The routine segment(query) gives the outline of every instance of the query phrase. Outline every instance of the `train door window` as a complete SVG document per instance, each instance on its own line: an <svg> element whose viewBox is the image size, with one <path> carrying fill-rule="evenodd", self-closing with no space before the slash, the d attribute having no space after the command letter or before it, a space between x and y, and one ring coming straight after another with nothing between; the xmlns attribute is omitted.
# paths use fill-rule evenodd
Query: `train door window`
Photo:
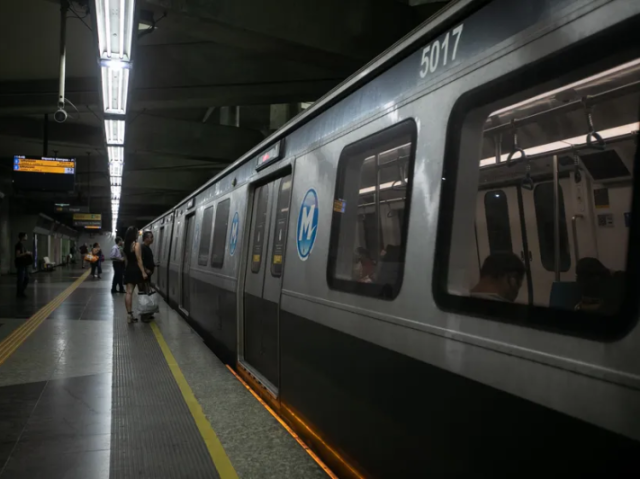
<svg viewBox="0 0 640 479"><path fill-rule="evenodd" d="M173 259L174 263L177 259L177 257L179 246L179 234L181 227L181 222L177 220L177 217L178 213L176 213L176 221L174 225L174 237L173 246L174 244L173 253Z"/></svg>
<svg viewBox="0 0 640 479"><path fill-rule="evenodd" d="M198 255L198 265L202 266L206 266L208 261L211 237L211 233L213 220L213 204L204 210L201 230L201 234Z"/></svg>
<svg viewBox="0 0 640 479"><path fill-rule="evenodd" d="M407 229L407 219L413 171L416 126L414 120L407 120L392 127L345 147L340 156L333 212L327 279L329 286L334 289L391 300L399 294L403 278Z"/></svg>
<svg viewBox="0 0 640 479"><path fill-rule="evenodd" d="M555 271L555 226L554 203L554 185L550 182L546 182L535 186L534 195L535 213L537 225L537 232L539 244L541 261L544 268L549 271ZM570 258L565 208L562 188L559 184L558 190L559 222L560 232L559 236L560 256L560 263L559 267L560 271L565 272L569 270L571 261Z"/></svg>
<svg viewBox="0 0 640 479"><path fill-rule="evenodd" d="M490 253L509 252L513 251L510 222L509 217L507 197L503 190L494 190L486 193L484 199L486 222Z"/></svg>
<svg viewBox="0 0 640 479"><path fill-rule="evenodd" d="M157 256L160 260L162 259L164 242L164 235L165 227L163 226L159 229L158 236L158 246L157 250L158 252L158 256Z"/></svg>
<svg viewBox="0 0 640 479"><path fill-rule="evenodd" d="M251 272L255 274L260 271L265 241L267 216L268 210L269 190L270 186L268 184L257 189L256 193L258 196L257 209L257 213L255 217L255 224L254 235L252 239Z"/></svg>
<svg viewBox="0 0 640 479"><path fill-rule="evenodd" d="M291 174L281 180L277 201L276 220L276 229L274 237L274 242L272 250L271 273L273 277L279 277L282 275L284 252L286 241L288 220L289 216L289 209L292 181Z"/></svg>
<svg viewBox="0 0 640 479"><path fill-rule="evenodd" d="M620 43L613 58L602 58L602 52L613 51L600 47L594 56L594 41L580 44L536 64L536 75L531 76L529 66L463 95L448 121L449 128L441 186L441 197L433 276L433 295L440 308L486 318L598 338L613 338L628 330L630 320L634 322L638 304L634 296L637 249L628 247L638 225L631 222L639 114L640 90L640 60L637 47ZM488 238L490 246L479 248L476 238ZM590 63L576 63L576 58L588 58ZM603 188L609 189L609 199L600 192Z"/></svg>
<svg viewBox="0 0 640 479"><path fill-rule="evenodd" d="M211 264L214 268L221 268L223 267L226 244L230 206L230 199L227 199L218 203L215 220L213 240L213 250Z"/></svg>

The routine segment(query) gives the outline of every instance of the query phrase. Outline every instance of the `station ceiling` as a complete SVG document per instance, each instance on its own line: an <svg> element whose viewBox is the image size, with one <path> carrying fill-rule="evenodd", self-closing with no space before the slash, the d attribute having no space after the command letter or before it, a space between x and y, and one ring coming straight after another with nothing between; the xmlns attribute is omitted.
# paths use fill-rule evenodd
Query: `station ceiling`
<svg viewBox="0 0 640 479"><path fill-rule="evenodd" d="M257 0L212 1L190 0L137 0L142 17L155 20L155 29L139 38L134 56L134 70L127 117L126 159L118 227L133 224L139 227L168 209L268 135L300 109L300 104L313 102L445 5L446 1L423 0L276 0L268 2ZM59 70L60 0L0 1L0 121L0 191L13 197L13 213L45 213L69 224L71 219L53 215L53 205L58 202L89 205L92 213L102 213L104 228L111 224L109 172L103 136L97 59L91 16L86 14L93 1L73 1L67 23L66 95L69 118L62 125L53 121L57 98ZM17 154L44 156L45 115L47 115L48 156L77 157L76 193L72 197L45 193L11 194L11 159Z"/></svg>

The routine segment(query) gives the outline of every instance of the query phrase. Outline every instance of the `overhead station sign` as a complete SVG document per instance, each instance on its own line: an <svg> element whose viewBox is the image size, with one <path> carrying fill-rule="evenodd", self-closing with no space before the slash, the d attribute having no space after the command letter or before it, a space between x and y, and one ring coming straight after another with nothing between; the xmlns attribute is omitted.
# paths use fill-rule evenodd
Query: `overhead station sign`
<svg viewBox="0 0 640 479"><path fill-rule="evenodd" d="M77 213L73 215L73 226L80 227L87 229L101 229L102 214L85 214Z"/></svg>
<svg viewBox="0 0 640 479"><path fill-rule="evenodd" d="M22 156L14 156L14 171L19 172L60 174L75 175L75 160L71 159L51 158L30 158Z"/></svg>
<svg viewBox="0 0 640 479"><path fill-rule="evenodd" d="M53 207L56 213L88 213L89 211L88 206L81 206L66 204L57 204Z"/></svg>
<svg viewBox="0 0 640 479"><path fill-rule="evenodd" d="M71 192L75 187L76 159L40 157L21 156L15 155L13 162L13 176L14 184L18 189L27 190L52 191L58 191Z"/></svg>

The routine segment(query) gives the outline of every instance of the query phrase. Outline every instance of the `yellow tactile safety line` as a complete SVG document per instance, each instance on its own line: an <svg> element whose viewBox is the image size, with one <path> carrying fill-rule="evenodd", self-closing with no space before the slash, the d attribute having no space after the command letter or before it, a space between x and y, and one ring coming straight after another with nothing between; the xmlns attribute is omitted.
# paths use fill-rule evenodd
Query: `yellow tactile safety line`
<svg viewBox="0 0 640 479"><path fill-rule="evenodd" d="M215 432L203 412L201 406L198 402L162 334L156 323L152 322L150 325L162 351L166 361L179 387L185 401L193 417L197 427L205 443L215 467L221 479L238 479L238 476L232 464Z"/></svg>
<svg viewBox="0 0 640 479"><path fill-rule="evenodd" d="M91 271L85 271L76 281L45 306L38 311L24 323L20 327L15 330L0 343L0 365L4 363L45 320L58 307L67 299L88 276Z"/></svg>

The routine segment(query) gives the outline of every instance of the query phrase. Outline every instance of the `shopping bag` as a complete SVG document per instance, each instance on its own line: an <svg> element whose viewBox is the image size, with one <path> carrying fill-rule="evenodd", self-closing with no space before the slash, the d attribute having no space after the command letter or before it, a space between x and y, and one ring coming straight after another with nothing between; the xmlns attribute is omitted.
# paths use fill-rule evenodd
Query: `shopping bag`
<svg viewBox="0 0 640 479"><path fill-rule="evenodd" d="M85 256L85 261L92 263L94 263L98 261L98 257L94 255L90 254L89 254Z"/></svg>
<svg viewBox="0 0 640 479"><path fill-rule="evenodd" d="M157 313L159 310L159 306L158 295L154 289L148 284L144 289L140 289L138 295L138 310L141 315L147 315Z"/></svg>

